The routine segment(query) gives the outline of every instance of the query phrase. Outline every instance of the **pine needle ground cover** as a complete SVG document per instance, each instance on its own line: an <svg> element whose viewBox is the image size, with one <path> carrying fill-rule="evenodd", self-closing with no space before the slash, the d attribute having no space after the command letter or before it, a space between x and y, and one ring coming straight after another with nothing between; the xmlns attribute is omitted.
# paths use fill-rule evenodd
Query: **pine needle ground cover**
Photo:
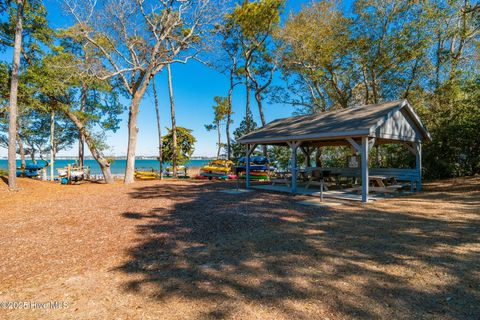
<svg viewBox="0 0 480 320"><path fill-rule="evenodd" d="M22 191L7 193L5 184L0 185L0 289L0 319L315 319L395 319L477 319L480 312L480 177L426 183L424 193L370 203L365 207L355 204L321 208L296 203L306 198L274 193L258 192L230 195L218 191L235 185L226 183L178 181L144 181L129 185L82 184L69 186L23 179L19 180ZM35 302L38 308L6 308L5 302Z"/></svg>

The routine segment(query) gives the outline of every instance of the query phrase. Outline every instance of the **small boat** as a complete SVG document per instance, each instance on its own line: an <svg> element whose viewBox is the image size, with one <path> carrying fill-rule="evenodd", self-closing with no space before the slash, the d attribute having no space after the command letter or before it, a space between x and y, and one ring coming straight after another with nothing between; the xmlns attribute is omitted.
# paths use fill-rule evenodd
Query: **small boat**
<svg viewBox="0 0 480 320"><path fill-rule="evenodd" d="M268 158L264 156L255 156L250 158L250 179L255 180L264 181L269 180L270 172L275 170L275 168L271 166ZM241 180L246 178L247 165L246 164L246 157L239 158L239 165L236 166L235 170Z"/></svg>
<svg viewBox="0 0 480 320"><path fill-rule="evenodd" d="M134 177L137 179L142 180L151 180L159 178L159 175L155 169L151 168L136 168L134 173Z"/></svg>
<svg viewBox="0 0 480 320"><path fill-rule="evenodd" d="M90 170L89 166L79 167L69 165L65 168L61 168L57 169L59 179L61 184L69 184L80 181L85 180L89 180L90 178Z"/></svg>
<svg viewBox="0 0 480 320"><path fill-rule="evenodd" d="M30 163L25 166L25 168L17 168L17 169L16 173L17 177L22 177L35 178L39 176L41 170L47 167L49 163L42 165L31 163Z"/></svg>
<svg viewBox="0 0 480 320"><path fill-rule="evenodd" d="M219 159L210 161L207 165L203 166L200 171L200 177L206 177L210 179L214 178L223 179L229 179L233 174L233 162L229 160Z"/></svg>
<svg viewBox="0 0 480 320"><path fill-rule="evenodd" d="M184 177L182 178L188 177L188 171L187 173L188 168L182 165L178 166L177 167L177 176L180 177ZM168 177L173 177L173 167L171 166L165 168L165 176Z"/></svg>

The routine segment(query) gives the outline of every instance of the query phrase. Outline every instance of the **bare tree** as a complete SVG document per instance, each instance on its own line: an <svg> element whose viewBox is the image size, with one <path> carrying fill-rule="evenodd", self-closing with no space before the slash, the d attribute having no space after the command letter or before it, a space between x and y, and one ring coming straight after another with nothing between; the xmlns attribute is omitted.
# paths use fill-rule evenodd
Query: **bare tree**
<svg viewBox="0 0 480 320"><path fill-rule="evenodd" d="M16 154L17 124L17 110L18 88L19 77L20 59L22 48L23 17L24 5L25 5L24 0L16 0L17 8L17 15L15 31L15 36L11 80L9 106L9 132L8 155L8 179L9 189L13 190L17 189L16 178Z"/></svg>
<svg viewBox="0 0 480 320"><path fill-rule="evenodd" d="M121 1L107 0L98 5L96 0L64 0L69 12L73 15L77 23L70 31L91 43L102 56L103 60L103 67L89 70L100 78L105 79L115 77L122 83L124 91L130 98L128 125L129 139L128 137L127 163L124 183L133 183L135 156L138 130L137 121L141 101L152 78L167 65L176 62L184 63L200 54L208 43L207 39L215 35L210 32L213 25L223 14L218 1L206 0L125 0Z"/></svg>

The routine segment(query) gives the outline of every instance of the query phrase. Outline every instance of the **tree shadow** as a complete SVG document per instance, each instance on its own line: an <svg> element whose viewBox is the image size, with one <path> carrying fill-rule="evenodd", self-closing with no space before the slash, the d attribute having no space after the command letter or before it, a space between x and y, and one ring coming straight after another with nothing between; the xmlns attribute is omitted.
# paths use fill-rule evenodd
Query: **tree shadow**
<svg viewBox="0 0 480 320"><path fill-rule="evenodd" d="M154 288L147 293L159 300L174 296L213 303L215 309L199 316L210 318L227 318L238 306L239 301L257 303L276 310L289 318L310 318L327 314L345 318L375 318L389 316L396 318L449 318L472 319L480 314L480 261L479 244L480 218L450 221L436 217L421 217L398 211L387 212L372 208L341 207L323 208L303 206L292 201L292 196L266 192L231 195L218 192L225 184L163 184L140 187L130 194L132 198L148 200L162 199L172 201L172 207L155 208L147 212L123 212L123 218L137 220L137 230L141 240L128 252L130 260L116 269L133 276L124 286L126 291L142 294L145 287ZM304 304L320 305L324 313L304 308Z"/></svg>

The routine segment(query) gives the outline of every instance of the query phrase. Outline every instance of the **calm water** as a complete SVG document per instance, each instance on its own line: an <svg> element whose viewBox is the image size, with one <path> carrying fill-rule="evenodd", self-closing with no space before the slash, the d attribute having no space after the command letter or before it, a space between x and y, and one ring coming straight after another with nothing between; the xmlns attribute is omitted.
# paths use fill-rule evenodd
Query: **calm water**
<svg viewBox="0 0 480 320"><path fill-rule="evenodd" d="M156 160L136 160L136 164L135 164L137 168L153 168L157 170L159 169L159 162ZM112 174L124 174L126 164L126 160L115 160L111 167ZM85 160L85 165L91 167L91 174L98 175L96 174L101 174L100 168L95 160ZM60 160L56 160L54 164L55 174L57 174L57 168L63 168L70 164L74 164L76 160L62 160L58 159ZM201 167L208 163L208 160L191 160L185 165L188 167ZM8 160L0 160L0 169L8 169ZM43 161L42 160L38 160L37 163L42 165ZM17 160L17 166L20 167L20 160ZM27 160L27 164L32 162ZM168 164L164 164L164 167L169 165Z"/></svg>

